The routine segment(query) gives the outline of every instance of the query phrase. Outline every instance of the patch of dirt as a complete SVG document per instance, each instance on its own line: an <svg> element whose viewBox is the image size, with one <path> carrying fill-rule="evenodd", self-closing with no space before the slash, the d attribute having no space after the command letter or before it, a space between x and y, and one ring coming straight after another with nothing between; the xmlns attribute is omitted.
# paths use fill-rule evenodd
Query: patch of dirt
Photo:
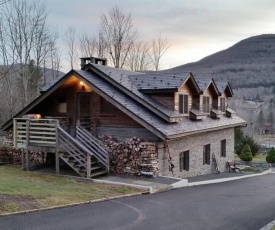
<svg viewBox="0 0 275 230"><path fill-rule="evenodd" d="M35 199L27 196L22 196L8 195L0 194L0 213L8 212L21 211L34 209L39 208L39 205Z"/></svg>

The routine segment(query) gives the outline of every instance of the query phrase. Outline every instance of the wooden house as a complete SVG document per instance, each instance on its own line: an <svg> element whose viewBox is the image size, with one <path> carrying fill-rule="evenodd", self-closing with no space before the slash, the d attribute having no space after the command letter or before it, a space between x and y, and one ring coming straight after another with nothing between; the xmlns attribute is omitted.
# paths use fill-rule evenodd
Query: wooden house
<svg viewBox="0 0 275 230"><path fill-rule="evenodd" d="M156 146L157 174L164 176L187 177L215 172L218 166L220 171L225 171L226 162L234 159L234 127L243 126L247 123L237 116L234 111L228 108L228 100L233 94L229 84L211 79L193 76L191 72L178 73L174 74L165 72L147 73L139 73L108 67L105 59L93 58L81 58L81 70L72 70L61 78L43 88L39 97L3 125L3 129L7 130L13 127L14 137L14 146L18 148L33 149L56 153L56 168L58 173L60 158L81 175L89 177L98 175L109 170L109 155L104 145L98 139L101 135L115 136L120 142L135 137L152 143ZM100 171L94 160L98 162L105 169ZM38 114L42 117L38 119L27 114ZM113 159L119 163L121 158ZM27 154L24 159L28 158Z"/></svg>

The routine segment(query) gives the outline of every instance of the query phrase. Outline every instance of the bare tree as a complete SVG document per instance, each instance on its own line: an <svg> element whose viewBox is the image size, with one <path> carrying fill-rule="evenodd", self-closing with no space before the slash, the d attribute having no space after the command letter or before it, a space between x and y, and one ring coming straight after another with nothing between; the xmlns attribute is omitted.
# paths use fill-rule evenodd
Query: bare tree
<svg viewBox="0 0 275 230"><path fill-rule="evenodd" d="M152 52L151 57L152 63L156 72L157 71L160 69L160 62L161 58L169 48L170 46L169 42L168 42L167 38L163 38L161 34L160 32L156 38L152 40Z"/></svg>
<svg viewBox="0 0 275 230"><path fill-rule="evenodd" d="M97 42L97 41L96 37L89 35L86 33L84 34L82 34L79 38L79 46L81 57L90 57L94 56L96 52Z"/></svg>
<svg viewBox="0 0 275 230"><path fill-rule="evenodd" d="M10 1L11 0L0 0L0 5L2 5Z"/></svg>
<svg viewBox="0 0 275 230"><path fill-rule="evenodd" d="M137 34L133 27L132 18L131 14L126 14L122 12L122 10L117 7L115 7L110 10L108 15L103 14L101 17L101 30L102 38L108 50L111 62L115 68L123 68L128 55L129 55L130 50L133 45L135 40L136 40Z"/></svg>
<svg viewBox="0 0 275 230"><path fill-rule="evenodd" d="M38 73L41 65L48 56L50 48L56 39L53 35L52 31L46 24L47 15L46 8L43 2L36 0L31 1L25 0L13 0L4 5L1 5L1 33L0 46L3 52L0 58L0 61L8 66L14 66L9 70L13 70L13 75L15 74L20 86L17 91L21 90L22 106L26 106L32 99L28 93L30 85L30 79L34 80L34 75ZM33 59L32 65L35 66L30 73L29 65ZM15 79L9 79L12 83L9 84L15 85Z"/></svg>
<svg viewBox="0 0 275 230"><path fill-rule="evenodd" d="M132 47L127 58L125 66L128 69L132 71L143 71L150 70L152 65L151 66L150 53L150 48L148 44L147 43L137 42Z"/></svg>
<svg viewBox="0 0 275 230"><path fill-rule="evenodd" d="M65 42L67 46L67 53L69 60L71 69L74 69L75 66L77 66L78 53L77 46L76 29L72 26L70 26L66 32L65 35Z"/></svg>

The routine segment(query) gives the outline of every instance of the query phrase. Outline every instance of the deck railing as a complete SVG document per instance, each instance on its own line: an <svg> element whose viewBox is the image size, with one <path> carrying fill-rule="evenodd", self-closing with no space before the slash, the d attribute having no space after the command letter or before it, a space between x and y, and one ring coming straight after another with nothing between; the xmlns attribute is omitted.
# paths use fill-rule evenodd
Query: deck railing
<svg viewBox="0 0 275 230"><path fill-rule="evenodd" d="M55 147L56 143L57 135L57 128L59 124L59 121L55 119L39 119L19 118L15 118L14 121L14 130L13 134L14 136L13 141L14 139L14 147L17 148L26 148L29 146L44 146Z"/></svg>

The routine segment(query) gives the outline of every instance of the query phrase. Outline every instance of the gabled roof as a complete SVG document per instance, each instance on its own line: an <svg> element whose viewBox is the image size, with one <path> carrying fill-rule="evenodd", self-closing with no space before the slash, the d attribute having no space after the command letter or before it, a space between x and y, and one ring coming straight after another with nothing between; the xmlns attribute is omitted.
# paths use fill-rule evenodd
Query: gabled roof
<svg viewBox="0 0 275 230"><path fill-rule="evenodd" d="M20 117L25 114L27 113L33 108L41 102L48 96L64 82L74 73L74 70L72 70L70 71L62 77L58 79L55 80L52 84L48 84L48 85L44 87L45 89L42 94L29 104L17 113L14 117ZM5 130L9 128L12 124L13 122L13 118L11 118L2 125L2 129Z"/></svg>
<svg viewBox="0 0 275 230"><path fill-rule="evenodd" d="M72 76L74 76L82 80L101 96L113 104L119 109L153 133L161 139L165 140L166 139L176 138L193 134L198 133L238 126L245 125L245 121L237 116L227 117L224 115L219 119L214 119L207 117L201 121L193 121L185 117L179 121L174 123L168 122L149 107L153 106L154 100L147 95L141 94L129 77L133 73L128 71L123 71L109 67L89 64L86 70L73 70L51 85L47 86L47 90L39 97L29 105L19 112L15 117L21 116L31 110L35 106L41 102L68 79ZM159 110L163 107L166 108L165 113L167 113L169 109L156 103L155 106L155 110ZM12 125L12 119L3 125L4 130ZM146 103L140 103L143 99ZM170 115L174 112L170 110ZM110 74L106 76L107 72Z"/></svg>
<svg viewBox="0 0 275 230"><path fill-rule="evenodd" d="M233 95L233 91L230 84L228 83L230 82L215 81L216 84L220 94L225 93L223 92L227 92L227 96L230 97L234 96Z"/></svg>
<svg viewBox="0 0 275 230"><path fill-rule="evenodd" d="M98 74L107 81L113 85L121 90L130 97L137 101L157 115L168 122L176 122L182 119L183 115L173 111L162 104L156 100L147 95L140 92L130 78L131 75L138 75L142 76L145 73L138 73L124 70L110 67L101 65L93 64L89 63L84 70L89 70L89 69Z"/></svg>

